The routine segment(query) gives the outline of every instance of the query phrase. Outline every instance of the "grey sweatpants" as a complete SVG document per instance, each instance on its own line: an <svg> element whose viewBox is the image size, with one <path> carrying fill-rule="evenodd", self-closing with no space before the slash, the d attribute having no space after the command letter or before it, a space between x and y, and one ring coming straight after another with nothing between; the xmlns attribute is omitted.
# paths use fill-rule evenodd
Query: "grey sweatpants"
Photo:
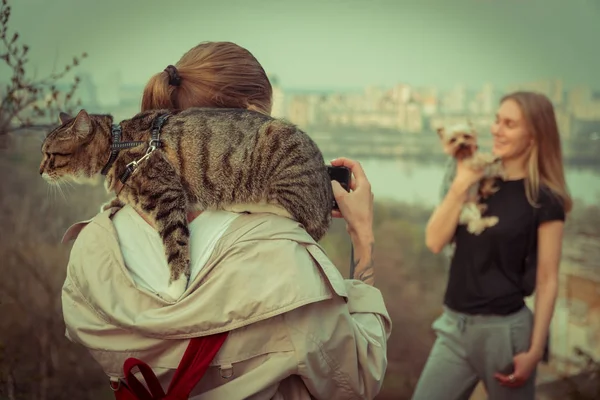
<svg viewBox="0 0 600 400"><path fill-rule="evenodd" d="M533 314L526 306L509 316L490 316L461 314L446 308L443 314L432 325L437 337L413 395L413 400L468 400L479 381L483 381L490 400L533 400L535 396L535 371L524 385L518 388L509 388L501 385L493 376L497 372L508 374L512 372L512 360L514 355L528 350L533 326Z"/></svg>

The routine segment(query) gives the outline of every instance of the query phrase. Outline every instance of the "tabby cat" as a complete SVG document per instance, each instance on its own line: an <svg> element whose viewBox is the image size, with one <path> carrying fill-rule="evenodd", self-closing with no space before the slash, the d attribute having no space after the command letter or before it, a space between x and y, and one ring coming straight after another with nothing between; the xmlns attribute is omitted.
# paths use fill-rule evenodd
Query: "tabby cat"
<svg viewBox="0 0 600 400"><path fill-rule="evenodd" d="M61 112L60 118L61 126L50 132L43 142L40 174L48 181L55 182L65 178L91 178L100 174L106 175L105 186L108 192L115 192L118 196L101 209L129 204L149 218L162 238L170 270L169 288L165 298L178 299L186 289L190 275L189 234L186 216L188 211L222 209L236 211L256 211L267 210L296 219L316 241L320 240L329 228L333 199L331 184L322 154L311 138L293 124L256 112L242 109L193 108L178 112L162 110L146 111L113 126L113 116L89 114L83 109L73 118Z"/></svg>

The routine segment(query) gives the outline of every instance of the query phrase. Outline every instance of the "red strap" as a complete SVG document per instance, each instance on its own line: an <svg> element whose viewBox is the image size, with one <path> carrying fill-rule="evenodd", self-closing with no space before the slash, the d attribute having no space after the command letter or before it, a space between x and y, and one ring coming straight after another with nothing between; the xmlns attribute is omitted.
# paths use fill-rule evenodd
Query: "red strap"
<svg viewBox="0 0 600 400"><path fill-rule="evenodd" d="M128 358L124 364L126 386L122 384L117 388L113 388L116 400L187 400L191 392L200 380L227 337L228 332L219 334L191 339L187 348L175 372L166 394L164 392L157 377L147 364L135 358ZM136 378L132 371L137 365L150 391Z"/></svg>
<svg viewBox="0 0 600 400"><path fill-rule="evenodd" d="M135 395L133 393L129 388L129 387L122 385L124 384L120 381L116 383L111 381L111 387L115 394L115 400L138 400L139 398Z"/></svg>
<svg viewBox="0 0 600 400"><path fill-rule="evenodd" d="M111 381L110 385L115 394L115 399L118 400L136 400L136 398L134 394L130 391L128 387L122 385L121 381L117 382L113 382Z"/></svg>
<svg viewBox="0 0 600 400"><path fill-rule="evenodd" d="M205 373L208 368L210 363L216 355L227 337L227 333L201 338L192 339L173 377L168 389L169 396L173 395L173 400L178 399L186 399Z"/></svg>

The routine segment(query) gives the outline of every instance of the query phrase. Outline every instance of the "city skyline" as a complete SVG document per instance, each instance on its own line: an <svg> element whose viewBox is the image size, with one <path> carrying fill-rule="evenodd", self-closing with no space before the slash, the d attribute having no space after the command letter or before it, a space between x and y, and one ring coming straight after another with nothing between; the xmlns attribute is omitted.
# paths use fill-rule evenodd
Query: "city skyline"
<svg viewBox="0 0 600 400"><path fill-rule="evenodd" d="M514 83L506 88L499 88L489 83L477 88L470 88L465 85L457 85L449 91L432 86L416 87L406 84L401 84L385 87L371 85L355 91L333 91L329 93L307 90L300 92L287 90L274 79L272 116L284 118L311 132L333 129L380 129L408 134L418 134L435 131L436 127L451 125L469 120L479 128L485 130L492 120L500 98L509 91L520 90L531 90L545 94L554 103L556 116L561 134L565 139L577 137L597 140L600 133L600 94L585 86L573 89L565 88L561 79ZM93 76L88 75L83 78L77 95L82 99L82 107L93 113L110 113L118 120L126 119L138 113L143 85L117 83L112 85L112 101L104 102L99 100Z"/></svg>

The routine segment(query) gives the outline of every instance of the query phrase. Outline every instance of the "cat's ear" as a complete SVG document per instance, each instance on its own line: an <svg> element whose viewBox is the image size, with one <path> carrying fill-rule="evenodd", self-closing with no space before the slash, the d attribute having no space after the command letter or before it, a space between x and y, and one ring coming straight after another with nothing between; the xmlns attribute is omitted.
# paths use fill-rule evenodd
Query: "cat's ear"
<svg viewBox="0 0 600 400"><path fill-rule="evenodd" d="M92 123L91 119L89 115L86 111L82 109L75 118L75 121L72 128L74 133L78 136L84 137L90 134L92 130Z"/></svg>
<svg viewBox="0 0 600 400"><path fill-rule="evenodd" d="M72 119L72 118L69 114L62 112L60 112L59 115L59 123L63 124Z"/></svg>

